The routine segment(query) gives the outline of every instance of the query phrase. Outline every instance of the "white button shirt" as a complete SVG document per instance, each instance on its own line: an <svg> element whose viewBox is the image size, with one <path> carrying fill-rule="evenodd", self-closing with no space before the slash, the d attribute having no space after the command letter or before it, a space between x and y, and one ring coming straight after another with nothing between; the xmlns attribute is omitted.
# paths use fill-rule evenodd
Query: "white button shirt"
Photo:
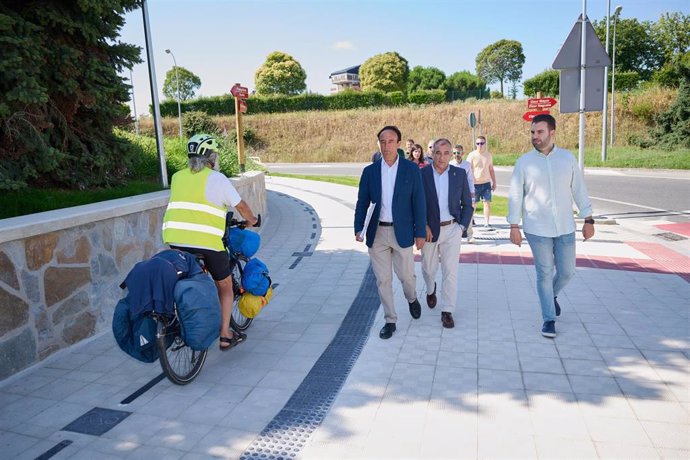
<svg viewBox="0 0 690 460"><path fill-rule="evenodd" d="M439 173L433 165L429 166L433 169L433 174L436 192L438 198L440 217L441 222L454 219L453 218L449 210L449 200L448 196L449 184L449 176L448 174L450 167L447 167L443 173Z"/></svg>
<svg viewBox="0 0 690 460"><path fill-rule="evenodd" d="M381 197L381 204L379 216L379 221L389 222L393 222L392 206L392 202L399 161L399 157L397 154L395 163L391 166L388 165L385 160L381 159L381 188L382 192Z"/></svg>
<svg viewBox="0 0 690 460"><path fill-rule="evenodd" d="M582 173L573 154L567 150L555 146L547 156L535 149L521 156L516 163L513 171L508 199L509 209L507 220L510 224L517 225L522 218L524 232L543 237L556 237L574 232L576 228L573 213L573 200L579 210L579 217L586 217L592 215L592 208Z"/></svg>

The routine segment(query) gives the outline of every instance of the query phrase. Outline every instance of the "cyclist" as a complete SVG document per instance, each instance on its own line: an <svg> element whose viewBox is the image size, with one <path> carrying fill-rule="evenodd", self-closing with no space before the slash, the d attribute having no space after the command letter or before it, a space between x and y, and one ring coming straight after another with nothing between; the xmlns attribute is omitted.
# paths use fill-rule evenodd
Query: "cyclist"
<svg viewBox="0 0 690 460"><path fill-rule="evenodd" d="M233 305L233 290L230 261L222 241L222 237L225 231L227 208L234 207L247 222L249 227L257 224L257 219L248 205L241 197L228 178L219 171L219 142L209 134L198 134L189 139L187 145L188 167L175 173L172 178L170 200L163 219L162 240L171 247L203 256L206 268L214 280L218 290L221 308L220 350L227 350L246 340L246 335L231 330L230 321Z"/></svg>

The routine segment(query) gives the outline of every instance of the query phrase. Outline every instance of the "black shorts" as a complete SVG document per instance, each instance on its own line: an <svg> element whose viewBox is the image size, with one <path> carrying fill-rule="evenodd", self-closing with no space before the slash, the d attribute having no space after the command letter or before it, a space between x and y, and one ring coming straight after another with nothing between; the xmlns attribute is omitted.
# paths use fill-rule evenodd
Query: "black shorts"
<svg viewBox="0 0 690 460"><path fill-rule="evenodd" d="M230 260L226 251L216 251L200 248L184 247L180 246L170 245L171 248L187 252L192 254L199 255L203 257L205 267L215 281L220 281L230 276L231 272Z"/></svg>

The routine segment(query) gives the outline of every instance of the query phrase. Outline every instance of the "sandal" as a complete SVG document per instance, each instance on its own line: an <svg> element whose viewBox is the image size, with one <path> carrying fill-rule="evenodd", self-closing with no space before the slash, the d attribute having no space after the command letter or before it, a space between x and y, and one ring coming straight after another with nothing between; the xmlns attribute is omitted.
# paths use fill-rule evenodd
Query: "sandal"
<svg viewBox="0 0 690 460"><path fill-rule="evenodd" d="M247 337L245 333L238 333L234 332L233 337L231 338L221 336L219 340L219 347L221 351L226 351L245 341ZM228 344L227 346L223 346L220 344Z"/></svg>

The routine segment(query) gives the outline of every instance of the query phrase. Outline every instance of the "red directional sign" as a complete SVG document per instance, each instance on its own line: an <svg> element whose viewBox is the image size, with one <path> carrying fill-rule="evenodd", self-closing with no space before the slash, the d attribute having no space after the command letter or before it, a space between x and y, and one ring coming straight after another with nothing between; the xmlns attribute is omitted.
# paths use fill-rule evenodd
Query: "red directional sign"
<svg viewBox="0 0 690 460"><path fill-rule="evenodd" d="M239 99L239 104L240 112L242 113L246 113L248 108L246 100L242 99Z"/></svg>
<svg viewBox="0 0 690 460"><path fill-rule="evenodd" d="M554 98L549 97L545 98L532 98L528 99L528 109L532 110L537 109L546 109L554 106L558 101Z"/></svg>
<svg viewBox="0 0 690 460"><path fill-rule="evenodd" d="M529 111L524 113L522 118L526 121L532 121L533 118L538 115L544 114L548 114L551 113L547 110L545 111Z"/></svg>
<svg viewBox="0 0 690 460"><path fill-rule="evenodd" d="M236 83L231 89L230 91L233 96L240 99L247 99L249 95L248 90L248 88L244 87L243 87L238 83Z"/></svg>

